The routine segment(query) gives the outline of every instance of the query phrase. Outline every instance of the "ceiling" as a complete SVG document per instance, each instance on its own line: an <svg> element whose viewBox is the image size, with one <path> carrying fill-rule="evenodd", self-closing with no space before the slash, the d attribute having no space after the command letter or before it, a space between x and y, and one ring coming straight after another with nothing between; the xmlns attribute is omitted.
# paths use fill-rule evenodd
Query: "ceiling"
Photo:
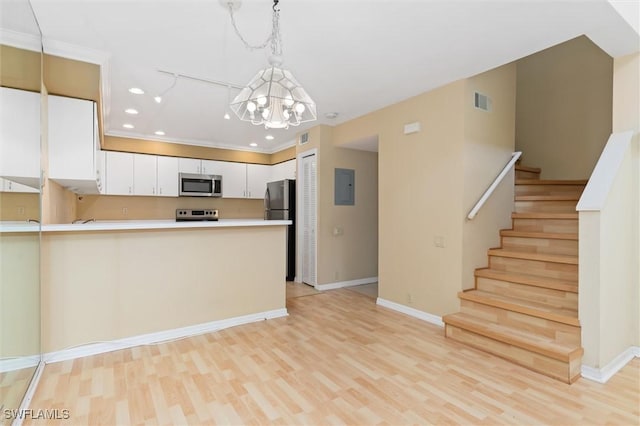
<svg viewBox="0 0 640 426"><path fill-rule="evenodd" d="M106 134L272 153L292 144L297 133L321 123L335 125L453 81L474 75L584 34L615 58L638 50L638 35L607 0L575 1L496 1L474 0L457 1L379 0L280 0L284 62L318 105L318 121L287 129L266 129L238 120L226 106L237 90L218 85L179 78L175 86L166 93L161 104L154 103L153 97L171 87L174 77L157 71L162 70L243 86L266 64L267 52L247 50L235 34L226 8L217 0L30 0L42 32L45 52L101 64L104 125ZM270 30L272 1L267 0L245 0L236 13L238 27L249 42L258 44L265 40ZM373 141L353 141L359 149L375 149ZM144 89L144 96L127 92L132 86ZM140 113L134 117L123 112L128 108L136 108ZM1 0L4 13L15 0ZM325 118L325 113L339 113L336 119ZM3 18L2 25L19 31ZM230 121L222 118L226 111L232 115ZM136 127L129 130L122 127L126 122ZM165 136L155 136L157 130L165 131Z"/></svg>

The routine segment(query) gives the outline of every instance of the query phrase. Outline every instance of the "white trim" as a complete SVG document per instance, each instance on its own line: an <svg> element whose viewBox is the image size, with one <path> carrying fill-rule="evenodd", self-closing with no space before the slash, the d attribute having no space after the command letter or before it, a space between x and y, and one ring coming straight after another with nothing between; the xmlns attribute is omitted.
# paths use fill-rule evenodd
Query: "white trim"
<svg viewBox="0 0 640 426"><path fill-rule="evenodd" d="M335 289L360 285L378 282L378 277L372 277L368 278L337 282L325 284L318 284L314 285L315 289L319 291L323 291Z"/></svg>
<svg viewBox="0 0 640 426"><path fill-rule="evenodd" d="M630 361L635 357L640 357L640 347L636 346L632 346L620 354L605 366L601 368L592 367L586 365L582 365L581 370L581 374L583 378L604 384Z"/></svg>
<svg viewBox="0 0 640 426"><path fill-rule="evenodd" d="M31 34L0 28L0 44L41 53L42 49L41 40L39 35Z"/></svg>
<svg viewBox="0 0 640 426"><path fill-rule="evenodd" d="M611 134L602 152L576 207L576 211L600 211L603 207L608 196L616 176L624 159L626 153L630 146L634 131L626 131L628 132L614 133Z"/></svg>
<svg viewBox="0 0 640 426"><path fill-rule="evenodd" d="M40 354L36 355L22 357L2 360L0 360L0 373L3 373L33 367L37 365L40 361Z"/></svg>
<svg viewBox="0 0 640 426"><path fill-rule="evenodd" d="M44 37L43 37L42 42L44 49L44 53L49 55L61 57L79 61L102 65L108 61L110 55L106 52L99 50L76 45Z"/></svg>
<svg viewBox="0 0 640 426"><path fill-rule="evenodd" d="M378 297L376 303L381 306L387 308L391 309L416 318L440 327L445 327L441 317L412 308Z"/></svg>
<svg viewBox="0 0 640 426"><path fill-rule="evenodd" d="M25 413L30 405L44 370L44 362L40 360L30 382L26 392L23 398L18 411L20 413ZM22 415L13 420L12 426L21 426L24 420L24 416Z"/></svg>
<svg viewBox="0 0 640 426"><path fill-rule="evenodd" d="M270 319L288 316L286 308L273 310L215 321L174 329L130 337L112 341L104 342L92 343L85 345L61 350L44 354L43 359L46 364L50 363L64 361L143 345L148 345L157 344L168 341L208 333L235 326Z"/></svg>

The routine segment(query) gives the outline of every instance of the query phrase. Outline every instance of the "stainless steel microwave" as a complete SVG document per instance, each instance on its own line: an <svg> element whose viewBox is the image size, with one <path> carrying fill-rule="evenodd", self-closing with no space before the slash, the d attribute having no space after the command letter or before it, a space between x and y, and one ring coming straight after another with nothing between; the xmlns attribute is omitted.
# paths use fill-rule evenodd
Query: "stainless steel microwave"
<svg viewBox="0 0 640 426"><path fill-rule="evenodd" d="M217 197L222 197L222 176L218 175L209 175L185 173L179 173L179 196Z"/></svg>

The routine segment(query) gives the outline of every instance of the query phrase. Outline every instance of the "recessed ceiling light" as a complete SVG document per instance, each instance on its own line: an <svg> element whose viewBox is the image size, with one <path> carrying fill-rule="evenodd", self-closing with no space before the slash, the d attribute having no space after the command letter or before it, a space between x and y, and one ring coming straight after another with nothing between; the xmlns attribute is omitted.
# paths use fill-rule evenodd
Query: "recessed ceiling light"
<svg viewBox="0 0 640 426"><path fill-rule="evenodd" d="M161 130L157 130L159 131L155 131L155 134L159 136L164 136L165 134L165 132Z"/></svg>
<svg viewBox="0 0 640 426"><path fill-rule="evenodd" d="M339 113L337 112L328 112L324 114L327 119L334 119L338 117Z"/></svg>
<svg viewBox="0 0 640 426"><path fill-rule="evenodd" d="M162 97L160 96L155 96L154 99L156 103L161 103L162 101Z"/></svg>
<svg viewBox="0 0 640 426"><path fill-rule="evenodd" d="M129 89L129 92L133 94L141 95L145 93L142 89L135 87L133 87Z"/></svg>
<svg viewBox="0 0 640 426"><path fill-rule="evenodd" d="M270 135L265 136L265 139L268 140L273 140L274 138L274 136Z"/></svg>
<svg viewBox="0 0 640 426"><path fill-rule="evenodd" d="M257 147L258 145L258 144L254 142L249 144L251 147Z"/></svg>
<svg viewBox="0 0 640 426"><path fill-rule="evenodd" d="M228 112L224 114L223 118L226 120L230 120L230 115Z"/></svg>
<svg viewBox="0 0 640 426"><path fill-rule="evenodd" d="M124 111L127 113L133 115L137 115L138 113L137 109L129 108Z"/></svg>
<svg viewBox="0 0 640 426"><path fill-rule="evenodd" d="M126 123L128 124L123 124L123 126L121 127L128 129L133 129L134 127L134 125L132 124Z"/></svg>

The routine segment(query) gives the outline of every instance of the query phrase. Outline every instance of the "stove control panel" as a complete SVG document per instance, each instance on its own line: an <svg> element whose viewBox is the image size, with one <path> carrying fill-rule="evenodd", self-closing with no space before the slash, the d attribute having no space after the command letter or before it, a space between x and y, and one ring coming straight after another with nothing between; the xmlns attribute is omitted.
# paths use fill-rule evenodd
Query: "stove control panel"
<svg viewBox="0 0 640 426"><path fill-rule="evenodd" d="M217 221L219 218L218 209L176 209L176 221Z"/></svg>

